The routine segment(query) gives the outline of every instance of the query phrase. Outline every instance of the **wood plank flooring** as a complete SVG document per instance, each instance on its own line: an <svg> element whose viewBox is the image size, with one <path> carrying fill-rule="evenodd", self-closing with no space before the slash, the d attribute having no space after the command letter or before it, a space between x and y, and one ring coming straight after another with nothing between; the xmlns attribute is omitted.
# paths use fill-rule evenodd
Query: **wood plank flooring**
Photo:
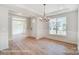
<svg viewBox="0 0 79 59"><path fill-rule="evenodd" d="M72 55L76 54L77 49L75 48L78 46L70 44L69 44L62 42L57 41L49 39L43 39L45 38L41 39L38 40L34 38L23 38L25 39L17 40L18 39L11 41L10 42L10 48L2 51L0 51L0 55Z"/></svg>

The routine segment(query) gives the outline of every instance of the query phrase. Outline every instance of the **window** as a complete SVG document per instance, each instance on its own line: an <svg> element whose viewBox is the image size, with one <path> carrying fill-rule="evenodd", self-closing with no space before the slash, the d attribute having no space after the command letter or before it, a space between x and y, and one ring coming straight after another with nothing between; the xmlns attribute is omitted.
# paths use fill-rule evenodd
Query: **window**
<svg viewBox="0 0 79 59"><path fill-rule="evenodd" d="M13 17L12 20L12 31L13 35L18 34L24 33L25 32L26 24L26 19L25 19L18 17Z"/></svg>
<svg viewBox="0 0 79 59"><path fill-rule="evenodd" d="M56 18L50 19L49 24L49 33L51 34L62 35L66 35L66 17L60 17Z"/></svg>

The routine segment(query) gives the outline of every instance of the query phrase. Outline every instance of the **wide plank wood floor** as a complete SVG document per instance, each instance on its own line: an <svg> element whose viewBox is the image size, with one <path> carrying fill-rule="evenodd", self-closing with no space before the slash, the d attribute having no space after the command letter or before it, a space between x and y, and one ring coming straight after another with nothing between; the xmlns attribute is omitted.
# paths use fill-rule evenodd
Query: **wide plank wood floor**
<svg viewBox="0 0 79 59"><path fill-rule="evenodd" d="M34 38L23 38L25 39L17 40L10 41L10 45L9 43L10 47L9 49L6 49L2 51L0 51L0 55L65 55L76 54L77 49L75 48L78 46L70 44L69 44L62 42L57 41L49 39L45 39L43 38L38 40Z"/></svg>

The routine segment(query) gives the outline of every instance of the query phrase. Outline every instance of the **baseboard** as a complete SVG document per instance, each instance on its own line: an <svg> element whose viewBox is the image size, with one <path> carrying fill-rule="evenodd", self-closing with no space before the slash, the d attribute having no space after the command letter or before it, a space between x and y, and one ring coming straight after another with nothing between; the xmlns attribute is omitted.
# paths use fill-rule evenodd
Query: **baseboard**
<svg viewBox="0 0 79 59"><path fill-rule="evenodd" d="M45 37L43 37L39 39L50 39L55 41L62 42L68 44L74 45L77 46L77 44L73 43L71 43L63 41L53 39Z"/></svg>
<svg viewBox="0 0 79 59"><path fill-rule="evenodd" d="M29 38L36 39L36 37L32 36L28 36L25 38Z"/></svg>
<svg viewBox="0 0 79 59"><path fill-rule="evenodd" d="M62 42L68 44L74 45L77 46L77 44L73 43L71 43L63 41L53 39L45 37L43 37L39 38L40 39L50 39L55 41ZM32 36L28 36L26 38L38 39L36 38L37 37Z"/></svg>

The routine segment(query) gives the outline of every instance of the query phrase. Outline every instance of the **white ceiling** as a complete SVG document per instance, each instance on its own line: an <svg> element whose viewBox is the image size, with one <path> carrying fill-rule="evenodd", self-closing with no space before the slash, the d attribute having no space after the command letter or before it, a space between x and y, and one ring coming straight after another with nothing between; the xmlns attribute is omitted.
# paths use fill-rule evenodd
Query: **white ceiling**
<svg viewBox="0 0 79 59"><path fill-rule="evenodd" d="M43 13L44 9L43 11L44 6L41 4L10 4L8 5L4 5L6 6L10 8L10 9L14 11L15 10L16 11L15 14L16 12L18 13L16 14L21 13L26 16L38 16L43 15ZM78 6L77 4L46 4L46 14L49 15L52 13L53 15L53 13L57 13L62 11L66 11L67 10L68 11L69 10L73 11L71 10L75 10L79 7Z"/></svg>
<svg viewBox="0 0 79 59"><path fill-rule="evenodd" d="M77 5L73 4L46 4L46 14L53 12L62 10L67 9L73 9L77 8ZM44 6L40 4L28 4L24 5L25 7L30 9L31 10L36 12L42 15L44 10L44 8L43 10Z"/></svg>

